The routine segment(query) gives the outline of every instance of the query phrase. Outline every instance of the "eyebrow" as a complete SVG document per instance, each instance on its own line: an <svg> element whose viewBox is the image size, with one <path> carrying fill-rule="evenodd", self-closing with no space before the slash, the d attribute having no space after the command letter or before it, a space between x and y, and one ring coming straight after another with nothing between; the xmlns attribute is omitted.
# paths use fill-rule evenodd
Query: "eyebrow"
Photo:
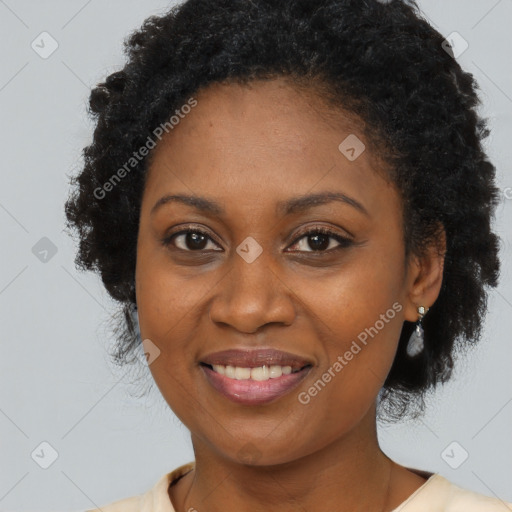
<svg viewBox="0 0 512 512"><path fill-rule="evenodd" d="M313 207L322 205L336 201L348 204L367 216L369 216L367 209L357 200L340 192L327 192L329 191L301 196L278 202L276 209L277 213L283 216L289 215L307 210ZM166 195L159 199L151 209L150 215L152 215L161 207L172 202L178 202L192 207L202 212L220 216L225 213L224 208L217 202L211 199L199 196L179 194L173 195Z"/></svg>

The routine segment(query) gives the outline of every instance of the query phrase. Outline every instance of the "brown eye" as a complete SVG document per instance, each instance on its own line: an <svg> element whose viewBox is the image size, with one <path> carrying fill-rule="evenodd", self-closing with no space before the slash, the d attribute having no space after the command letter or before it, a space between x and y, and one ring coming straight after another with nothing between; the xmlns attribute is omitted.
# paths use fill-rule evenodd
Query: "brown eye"
<svg viewBox="0 0 512 512"><path fill-rule="evenodd" d="M299 245L299 249L298 252L329 252L343 248L349 247L353 242L348 238L342 236L337 233L325 228L317 228L302 234L294 243L293 245ZM307 250L308 247L312 250ZM302 240L306 241L301 243Z"/></svg>
<svg viewBox="0 0 512 512"><path fill-rule="evenodd" d="M163 240L163 244L167 246L171 245L181 250L190 252L212 250L208 248L208 243L210 242L214 243L210 236L205 232L196 228L181 231L173 234Z"/></svg>

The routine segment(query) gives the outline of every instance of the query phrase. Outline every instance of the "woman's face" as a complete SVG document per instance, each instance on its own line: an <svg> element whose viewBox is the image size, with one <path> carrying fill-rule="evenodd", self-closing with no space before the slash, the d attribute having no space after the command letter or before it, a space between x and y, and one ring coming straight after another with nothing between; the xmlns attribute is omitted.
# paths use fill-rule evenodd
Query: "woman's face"
<svg viewBox="0 0 512 512"><path fill-rule="evenodd" d="M408 298L411 282L404 258L401 202L395 189L376 171L368 148L363 151L364 138L346 123L328 124L320 98L300 93L282 79L251 83L250 88L237 85L213 85L196 95L197 105L190 109L156 147L142 201L137 252L136 289L140 326L155 383L174 412L191 431L194 440L225 458L257 464L278 464L310 454L357 430L370 416L378 393L390 369L404 319L417 320ZM293 355L290 361L280 354L260 353L244 359L248 350L273 349ZM338 194L338 199L298 202L311 195ZM160 200L169 195L202 198L195 206L183 200ZM216 352L238 350L230 357ZM319 228L331 231L333 235L318 233Z"/></svg>

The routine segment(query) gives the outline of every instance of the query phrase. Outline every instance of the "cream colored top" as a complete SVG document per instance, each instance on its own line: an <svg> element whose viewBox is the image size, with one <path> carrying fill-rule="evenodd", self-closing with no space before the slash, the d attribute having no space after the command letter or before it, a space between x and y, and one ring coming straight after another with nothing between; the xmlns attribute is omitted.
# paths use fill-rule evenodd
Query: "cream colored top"
<svg viewBox="0 0 512 512"><path fill-rule="evenodd" d="M400 505L391 512L501 512L512 511L512 503L507 503L497 498L492 498L458 487L439 474L427 474L428 480ZM119 500L97 509L86 510L86 512L176 512L169 498L168 491L170 484L193 469L196 462L189 462L162 477L155 485L144 494ZM413 470L421 474L425 472Z"/></svg>

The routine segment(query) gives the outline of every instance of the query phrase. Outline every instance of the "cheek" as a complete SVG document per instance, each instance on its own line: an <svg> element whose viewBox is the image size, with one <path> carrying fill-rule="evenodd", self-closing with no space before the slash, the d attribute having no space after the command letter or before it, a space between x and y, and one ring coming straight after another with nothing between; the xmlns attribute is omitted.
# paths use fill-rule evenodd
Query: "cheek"
<svg viewBox="0 0 512 512"><path fill-rule="evenodd" d="M158 250L153 249L148 250L141 239L138 249L136 273L136 292L140 331L142 340L151 340L149 345L159 355L150 363L149 368L159 389L172 408L180 409L179 404L188 386L183 384L186 380L189 373L190 354L187 350L187 341L190 337L187 313L193 308L193 294L188 287L184 286L177 281L176 274L169 271L169 265L164 264Z"/></svg>
<svg viewBox="0 0 512 512"><path fill-rule="evenodd" d="M198 304L196 293L190 293L172 279L167 279L160 274L158 278L154 280L150 279L142 281L144 290L138 300L139 319L141 336L143 340L148 339L159 349L158 359L149 366L156 380L166 379L170 388L179 387L179 383L187 379L195 369L194 363L196 358L194 347L199 337ZM175 290L182 290L178 295Z"/></svg>
<svg viewBox="0 0 512 512"><path fill-rule="evenodd" d="M204 279L196 277L201 271L199 267L195 271L185 275L177 271L165 251L155 247L141 239L138 246L136 276L136 292L141 332L141 336L164 342L181 354L181 344L186 343L191 324L197 316L201 306L201 300L215 284L212 273L204 272Z"/></svg>
<svg viewBox="0 0 512 512"><path fill-rule="evenodd" d="M328 408L327 395L336 395L336 403L340 403L340 410L357 410L358 403L363 409L371 403L386 379L393 361L403 323L403 261L397 257L402 246L382 243L379 249L369 245L334 275L316 281L314 286L309 286L310 293L305 296L316 317L317 337L322 340L323 351L320 356L321 364L316 377L328 381L329 391L320 393L326 401L324 405ZM312 388L308 394L316 393ZM320 382L318 388L324 390Z"/></svg>
<svg viewBox="0 0 512 512"><path fill-rule="evenodd" d="M398 310L403 309L404 282L402 278L404 269L404 262L397 255L401 254L401 245L376 241L369 242L365 247L357 249L349 259L334 272L321 278L317 278L313 283L298 279L301 288L309 292L302 297L309 303L325 326L328 333L335 337L339 335L344 340L355 338L378 321L378 329L397 335L401 328L401 315ZM381 315L386 315L386 328L382 329ZM392 307L394 303L399 303L400 306ZM395 320L398 315L399 321Z"/></svg>
<svg viewBox="0 0 512 512"><path fill-rule="evenodd" d="M145 261L140 257L137 274L137 301L141 336L143 340L150 339L152 348L156 345L158 356L148 365L156 385L169 406L180 420L188 425L193 420L190 416L190 403L197 403L197 393L194 389L196 383L193 377L198 370L194 365L195 357L190 340L196 336L197 323L195 313L190 314L197 305L197 295L177 280L175 275L156 265Z"/></svg>

